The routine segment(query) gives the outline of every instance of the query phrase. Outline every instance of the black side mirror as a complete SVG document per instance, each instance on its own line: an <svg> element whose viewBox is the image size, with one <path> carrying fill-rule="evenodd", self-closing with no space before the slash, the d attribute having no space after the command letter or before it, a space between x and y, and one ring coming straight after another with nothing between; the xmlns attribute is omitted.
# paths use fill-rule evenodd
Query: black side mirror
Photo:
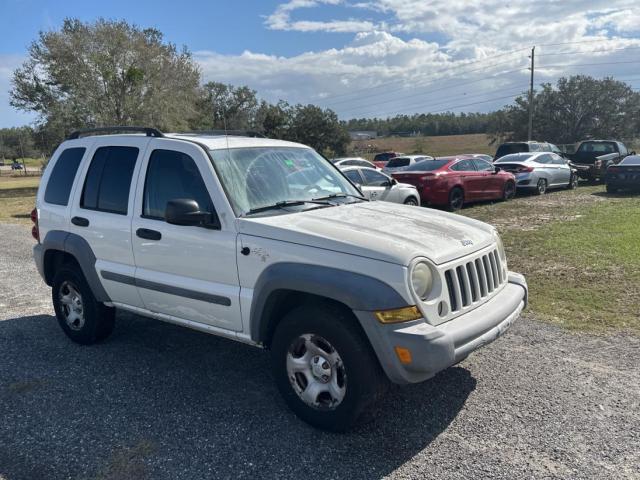
<svg viewBox="0 0 640 480"><path fill-rule="evenodd" d="M494 169L493 174L496 174L500 172L501 170L502 169L498 166L495 166Z"/></svg>
<svg viewBox="0 0 640 480"><path fill-rule="evenodd" d="M394 177L393 179L392 177L391 182L392 187L393 185L397 185L398 183L398 182Z"/></svg>
<svg viewBox="0 0 640 480"><path fill-rule="evenodd" d="M634 151L632 151L627 154L629 155L636 155L636 152Z"/></svg>
<svg viewBox="0 0 640 480"><path fill-rule="evenodd" d="M216 229L220 228L217 216L211 212L201 211L197 202L193 199L174 199L167 202L165 213L165 219L167 223L176 225L187 226L201 226L207 228L212 228Z"/></svg>

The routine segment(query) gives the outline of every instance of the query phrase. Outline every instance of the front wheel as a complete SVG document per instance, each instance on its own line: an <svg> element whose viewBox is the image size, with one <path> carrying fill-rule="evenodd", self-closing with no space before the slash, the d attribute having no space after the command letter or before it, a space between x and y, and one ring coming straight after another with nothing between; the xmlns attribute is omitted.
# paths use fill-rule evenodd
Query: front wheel
<svg viewBox="0 0 640 480"><path fill-rule="evenodd" d="M509 181L505 183L503 190L503 194L502 198L504 201L509 200L515 197L516 191L516 187L514 182Z"/></svg>
<svg viewBox="0 0 640 480"><path fill-rule="evenodd" d="M418 202L416 198L414 197L408 197L404 202L405 205L414 206L418 206Z"/></svg>
<svg viewBox="0 0 640 480"><path fill-rule="evenodd" d="M536 192L535 190L536 195L542 195L546 193L547 187L547 181L544 179L539 179L536 186Z"/></svg>
<svg viewBox="0 0 640 480"><path fill-rule="evenodd" d="M346 312L329 304L318 303L297 307L288 313L277 327L271 346L273 375L279 390L287 404L298 417L315 427L332 431L344 431L356 422L359 417L379 396L385 383L382 371L368 343Z"/></svg>
<svg viewBox="0 0 640 480"><path fill-rule="evenodd" d="M576 174L572 174L570 178L570 181L567 187L568 189L573 190L577 188L578 186L578 177Z"/></svg>

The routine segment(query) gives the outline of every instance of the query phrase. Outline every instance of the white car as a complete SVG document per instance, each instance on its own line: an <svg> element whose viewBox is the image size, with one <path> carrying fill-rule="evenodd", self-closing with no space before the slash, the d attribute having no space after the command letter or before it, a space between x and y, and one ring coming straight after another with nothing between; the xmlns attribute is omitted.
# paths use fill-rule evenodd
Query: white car
<svg viewBox="0 0 640 480"><path fill-rule="evenodd" d="M262 138L170 134L147 128L122 127L75 132L57 148L43 175L32 216L35 264L51 292L58 324L70 339L83 345L104 341L113 330L116 310L120 309L270 350L272 375L287 404L300 417L314 426L332 430L345 430L373 403L387 380L401 384L420 382L455 364L505 332L527 304L527 284L522 276L508 271L504 248L494 227L463 216L391 203L367 201L344 175L312 149L300 144Z"/></svg>
<svg viewBox="0 0 640 480"><path fill-rule="evenodd" d="M434 157L427 155L404 155L396 157L390 159L382 170L385 173L390 173L399 171L418 162L426 160L433 160Z"/></svg>
<svg viewBox="0 0 640 480"><path fill-rule="evenodd" d="M339 158L333 159L330 161L335 165L340 168L350 166L355 166L359 167L372 168L381 171L381 169L377 167L371 162L365 159L358 157L347 157L343 158Z"/></svg>
<svg viewBox="0 0 640 480"><path fill-rule="evenodd" d="M420 206L420 196L415 186L404 183L400 183L395 179L388 176L372 168L360 167L344 167L340 169L363 193L368 200L378 200L414 206Z"/></svg>

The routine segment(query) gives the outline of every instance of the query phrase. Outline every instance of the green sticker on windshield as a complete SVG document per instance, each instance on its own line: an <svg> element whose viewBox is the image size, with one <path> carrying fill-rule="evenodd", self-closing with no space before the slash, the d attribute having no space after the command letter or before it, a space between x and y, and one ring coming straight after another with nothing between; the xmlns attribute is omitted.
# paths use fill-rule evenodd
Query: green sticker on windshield
<svg viewBox="0 0 640 480"><path fill-rule="evenodd" d="M290 167L294 167L294 163L293 161L289 159L285 159L284 161L286 165Z"/></svg>

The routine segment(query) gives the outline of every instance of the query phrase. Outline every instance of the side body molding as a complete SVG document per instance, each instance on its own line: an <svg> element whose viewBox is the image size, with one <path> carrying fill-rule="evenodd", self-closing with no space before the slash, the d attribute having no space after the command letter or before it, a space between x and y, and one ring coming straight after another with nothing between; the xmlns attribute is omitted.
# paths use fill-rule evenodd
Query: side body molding
<svg viewBox="0 0 640 480"><path fill-rule="evenodd" d="M70 254L76 259L80 267L85 278L89 284L94 295L99 302L109 302L110 298L104 289L99 279L95 266L96 258L88 242L80 236L72 233L55 230L50 230L42 241L43 257L47 250L59 250Z"/></svg>
<svg viewBox="0 0 640 480"><path fill-rule="evenodd" d="M250 315L250 329L252 341L261 342L266 338L268 331L268 319L274 306L269 301L271 294L279 290L297 291L303 293L307 293L331 299L343 303L353 310L368 311L392 309L406 306L407 302L389 285L375 278L361 274L329 267L315 265L283 262L274 264L266 268L260 275L255 283Z"/></svg>

